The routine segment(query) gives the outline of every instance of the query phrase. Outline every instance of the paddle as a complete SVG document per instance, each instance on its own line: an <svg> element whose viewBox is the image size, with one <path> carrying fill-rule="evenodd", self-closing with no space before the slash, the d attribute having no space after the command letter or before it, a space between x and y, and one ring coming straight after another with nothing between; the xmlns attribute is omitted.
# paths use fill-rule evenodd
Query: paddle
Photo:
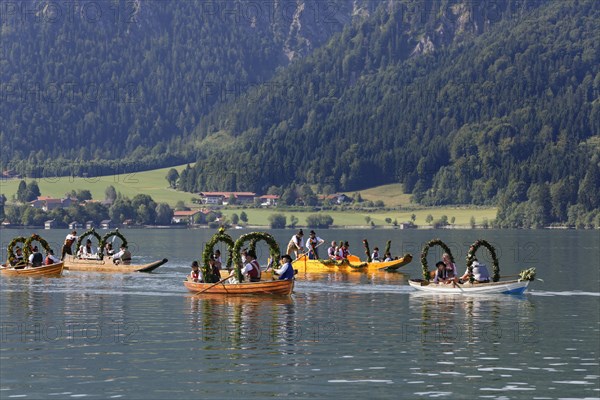
<svg viewBox="0 0 600 400"><path fill-rule="evenodd" d="M461 293L465 294L464 293L464 290L462 289L461 284L460 284L457 282L453 282L453 286L456 287L458 287L460 289Z"/></svg>
<svg viewBox="0 0 600 400"><path fill-rule="evenodd" d="M230 278L232 276L229 276L225 278L204 289L196 294L197 295L202 293L206 291L219 284L224 282Z"/></svg>

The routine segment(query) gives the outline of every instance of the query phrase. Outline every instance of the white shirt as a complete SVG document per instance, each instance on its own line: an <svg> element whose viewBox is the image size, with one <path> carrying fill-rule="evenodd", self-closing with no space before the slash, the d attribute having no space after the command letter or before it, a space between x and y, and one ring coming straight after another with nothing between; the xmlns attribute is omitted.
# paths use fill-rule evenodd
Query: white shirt
<svg viewBox="0 0 600 400"><path fill-rule="evenodd" d="M315 248L321 244L324 243L324 240L317 236L316 235L313 242L317 242L313 244ZM307 247L311 240L311 239L310 236L307 240ZM311 248L310 250L312 250Z"/></svg>
<svg viewBox="0 0 600 400"><path fill-rule="evenodd" d="M279 275L283 275L288 269L289 268L291 268L291 263L287 262L289 263L285 263L280 269L274 269L274 272Z"/></svg>
<svg viewBox="0 0 600 400"><path fill-rule="evenodd" d="M293 235L291 239L291 243L292 242L300 249L302 249L304 246L304 238L302 237L299 238L298 235Z"/></svg>
<svg viewBox="0 0 600 400"><path fill-rule="evenodd" d="M242 275L246 275L247 274L255 268L256 267L252 264L255 262L257 267L258 267L258 275L259 279L261 275L261 270L258 261L254 260L245 265L242 269L241 271Z"/></svg>
<svg viewBox="0 0 600 400"><path fill-rule="evenodd" d="M61 260L56 257L57 256L51 255L46 256L53 262L51 263L59 263L60 261Z"/></svg>

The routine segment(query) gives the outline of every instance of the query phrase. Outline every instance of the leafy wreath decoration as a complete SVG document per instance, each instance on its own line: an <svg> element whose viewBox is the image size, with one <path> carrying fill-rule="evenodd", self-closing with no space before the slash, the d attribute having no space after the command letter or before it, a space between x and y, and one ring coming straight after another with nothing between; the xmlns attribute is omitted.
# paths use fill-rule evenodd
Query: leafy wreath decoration
<svg viewBox="0 0 600 400"><path fill-rule="evenodd" d="M77 252L81 246L81 244L84 238L88 236L94 236L97 240L99 244L100 248L99 254L98 255L100 260L104 259L103 258L103 254L102 237L96 232L94 228L91 228L83 233L78 239L76 245L75 254L77 254Z"/></svg>
<svg viewBox="0 0 600 400"><path fill-rule="evenodd" d="M19 236L12 239L8 246L7 251L7 255L8 265L12 265L15 261L16 257L14 253L14 248L17 244L18 243L22 243L24 244L26 242L27 238L23 236ZM23 244L23 252L25 246Z"/></svg>
<svg viewBox="0 0 600 400"><path fill-rule="evenodd" d="M35 241L39 242L46 252L50 251L52 249L51 248L48 242L43 238L37 234L33 234L28 238L26 239L24 243L23 250L24 258L27 259L31 253L30 251L31 243Z"/></svg>
<svg viewBox="0 0 600 400"><path fill-rule="evenodd" d="M367 258L367 262L372 262L371 252L370 251L369 244L367 240L368 239L363 239L363 245L365 249L365 253Z"/></svg>
<svg viewBox="0 0 600 400"><path fill-rule="evenodd" d="M421 262L424 280L429 281L429 269L427 261L427 257L429 249L430 248L437 245L443 248L444 252L448 254L452 263L454 263L454 258L450 249L441 239L433 239L426 243L423 248L421 254Z"/></svg>
<svg viewBox="0 0 600 400"><path fill-rule="evenodd" d="M103 236L101 240L100 241L100 248L99 255L100 259L102 259L104 255L104 250L109 238L114 236L118 237L121 241L122 242L122 246L127 246L128 243L126 239L122 233L117 228L113 231L109 232Z"/></svg>
<svg viewBox="0 0 600 400"><path fill-rule="evenodd" d="M466 260L470 283L474 283L474 278L472 270L473 269L472 265L474 261L475 254L480 246L486 247L491 255L493 264L492 263L493 274L492 278L493 282L497 282L500 278L500 273L499 264L495 249L487 240L479 239L471 245L467 254Z"/></svg>
<svg viewBox="0 0 600 400"><path fill-rule="evenodd" d="M242 264L240 251L245 242L254 241L264 240L269 246L271 255L274 265L278 265L281 255L279 245L272 235L265 232L250 232L239 237L236 241L233 248L233 260L236 279L241 282L243 278L241 272L241 264Z"/></svg>
<svg viewBox="0 0 600 400"><path fill-rule="evenodd" d="M390 251L391 245L391 240L388 240L386 243L386 245L384 253L383 253L385 257L385 254L390 253L391 255Z"/></svg>
<svg viewBox="0 0 600 400"><path fill-rule="evenodd" d="M363 268L369 264L366 262L361 263L357 265L353 264L346 259L337 260L329 259L320 259L319 262L328 267L343 267L347 266L356 269Z"/></svg>
<svg viewBox="0 0 600 400"><path fill-rule="evenodd" d="M223 242L227 244L228 252L227 267L228 271L231 267L233 256L233 249L235 244L232 238L229 234L225 233L225 229L221 227L216 234L214 234L211 238L206 244L203 253L202 257L203 263L202 268L203 276L206 281L207 279L212 281L212 272L209 265L210 257L213 253L214 247L218 242ZM208 283L214 283L216 282L205 282Z"/></svg>

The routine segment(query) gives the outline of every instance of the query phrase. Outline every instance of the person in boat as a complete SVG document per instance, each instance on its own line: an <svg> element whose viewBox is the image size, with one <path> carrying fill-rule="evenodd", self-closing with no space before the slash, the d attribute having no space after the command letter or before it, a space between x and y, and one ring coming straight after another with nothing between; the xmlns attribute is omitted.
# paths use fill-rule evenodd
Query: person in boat
<svg viewBox="0 0 600 400"><path fill-rule="evenodd" d="M317 247L324 243L324 240L317 236L314 230L310 230L309 237L306 242L306 246L308 250L308 255L309 259L314 260L315 260L319 259Z"/></svg>
<svg viewBox="0 0 600 400"><path fill-rule="evenodd" d="M85 246L81 246L78 252L78 257L82 259L96 259L98 255L94 253L91 240L87 239Z"/></svg>
<svg viewBox="0 0 600 400"><path fill-rule="evenodd" d="M347 259L350 254L349 249L349 241L348 243L347 241L342 244L340 244L340 247L336 259L340 260L344 260Z"/></svg>
<svg viewBox="0 0 600 400"><path fill-rule="evenodd" d="M278 280L290 280L294 278L295 272L292 267L292 260L291 256L286 254L281 257L281 261L282 267L278 269L273 269L273 272L279 276Z"/></svg>
<svg viewBox="0 0 600 400"><path fill-rule="evenodd" d="M43 264L48 265L59 263L61 260L56 257L52 249L49 249L46 254L46 257Z"/></svg>
<svg viewBox="0 0 600 400"><path fill-rule="evenodd" d="M330 246L327 251L328 253L328 258L335 261L337 252L339 250L335 241L332 241Z"/></svg>
<svg viewBox="0 0 600 400"><path fill-rule="evenodd" d="M106 243L105 247L104 252L107 257L112 257L115 253L114 249L113 248L112 243Z"/></svg>
<svg viewBox="0 0 600 400"><path fill-rule="evenodd" d="M241 260L243 265L247 264L246 263L248 251L245 247L241 252Z"/></svg>
<svg viewBox="0 0 600 400"><path fill-rule="evenodd" d="M253 250L249 250L246 257L246 265L242 268L241 272L244 277L248 279L249 282L259 282L261 277L261 271L260 266L256 258L257 258L255 253Z"/></svg>
<svg viewBox="0 0 600 400"><path fill-rule="evenodd" d="M393 261L393 259L390 252L386 252L384 256L384 262L388 262Z"/></svg>
<svg viewBox="0 0 600 400"><path fill-rule="evenodd" d="M293 235L288 244L287 248L286 253L290 255L294 253L297 259L304 249L304 240L303 238L304 234L302 229L300 229L297 234Z"/></svg>
<svg viewBox="0 0 600 400"><path fill-rule="evenodd" d="M455 263L452 262L449 254L448 253L444 253L442 257L442 260L446 266L446 274L449 280L451 278L455 283L458 282L458 274L457 269Z"/></svg>
<svg viewBox="0 0 600 400"><path fill-rule="evenodd" d="M209 264L211 273L212 274L213 282L217 282L221 280L220 269L217 265L216 259L215 258L212 254L209 260Z"/></svg>
<svg viewBox="0 0 600 400"><path fill-rule="evenodd" d="M71 233L66 236L62 249L61 256L61 260L63 260L66 254L73 255L72 250L72 246L74 242L78 239L76 230L73 230Z"/></svg>
<svg viewBox="0 0 600 400"><path fill-rule="evenodd" d="M373 253L371 255L371 259L376 262L380 261L380 258L378 246L373 249Z"/></svg>
<svg viewBox="0 0 600 400"><path fill-rule="evenodd" d="M25 263L23 253L21 248L17 246L14 252L14 259L11 264L13 266L18 266L26 264L26 261Z"/></svg>
<svg viewBox="0 0 600 400"><path fill-rule="evenodd" d="M32 250L32 254L29 257L29 264L33 267L39 267L43 265L43 261L44 259L42 253L40 253L37 246L33 246Z"/></svg>
<svg viewBox="0 0 600 400"><path fill-rule="evenodd" d="M217 249L214 254L214 258L213 256L216 265L219 270L222 268L222 264L221 253L219 249Z"/></svg>
<svg viewBox="0 0 600 400"><path fill-rule="evenodd" d="M194 282L199 283L197 282L202 282L202 277L198 262L197 261L193 261L191 266L192 270L188 276L188 280Z"/></svg>
<svg viewBox="0 0 600 400"><path fill-rule="evenodd" d="M446 265L443 261L438 261L436 264L436 268L437 268L433 279L433 283L438 284L443 284L450 283L453 281L448 278L447 272Z"/></svg>
<svg viewBox="0 0 600 400"><path fill-rule="evenodd" d="M121 245L120 247L120 251L113 256L113 263L117 264L130 265L132 257L131 253L129 251L126 245Z"/></svg>
<svg viewBox="0 0 600 400"><path fill-rule="evenodd" d="M475 257L472 266L472 270L474 279L474 283L486 283L490 282L490 277L489 272L485 264L480 264ZM469 281L469 273L468 267L464 274L460 277L458 282L462 284Z"/></svg>

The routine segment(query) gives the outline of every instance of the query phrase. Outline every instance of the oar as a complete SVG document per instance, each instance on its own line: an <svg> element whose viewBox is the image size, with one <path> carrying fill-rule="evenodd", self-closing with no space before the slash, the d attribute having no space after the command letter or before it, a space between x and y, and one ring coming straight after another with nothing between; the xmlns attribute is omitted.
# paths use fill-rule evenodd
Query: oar
<svg viewBox="0 0 600 400"><path fill-rule="evenodd" d="M229 276L223 279L218 282L215 283L207 288L204 289L196 294L197 295L202 293L206 291L219 284L224 282L230 278L232 276Z"/></svg>
<svg viewBox="0 0 600 400"><path fill-rule="evenodd" d="M462 285L457 282L453 282L453 284L456 288L457 286L463 294L465 293L462 287L460 286Z"/></svg>

